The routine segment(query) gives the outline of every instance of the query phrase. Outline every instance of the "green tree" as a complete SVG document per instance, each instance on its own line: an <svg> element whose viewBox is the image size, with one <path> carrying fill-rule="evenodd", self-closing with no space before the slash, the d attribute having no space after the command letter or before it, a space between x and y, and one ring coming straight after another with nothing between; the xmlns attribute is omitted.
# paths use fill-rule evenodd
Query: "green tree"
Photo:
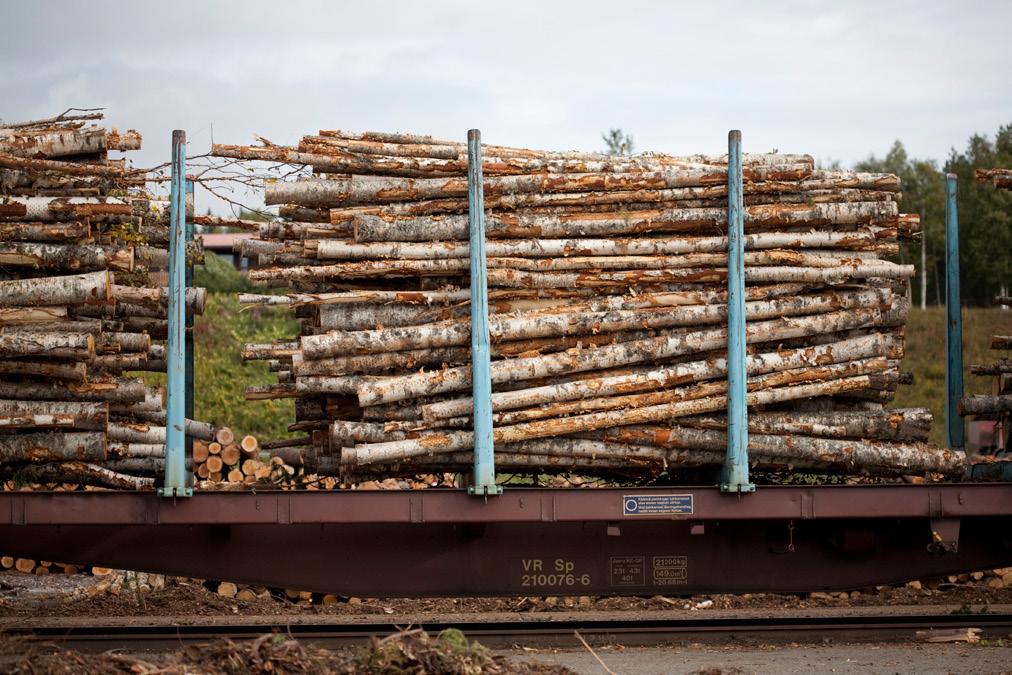
<svg viewBox="0 0 1012 675"><path fill-rule="evenodd" d="M982 305L989 304L992 297L1012 285L1012 192L995 188L989 183L977 183L973 170L980 168L1012 168L1012 123L999 128L992 142L987 136L976 134L969 139L966 149L961 153L953 149L945 166L946 171L958 175L957 198L960 229L961 290L963 302Z"/></svg>
<svg viewBox="0 0 1012 675"><path fill-rule="evenodd" d="M628 134L624 133L620 128L611 129L607 132L602 134L602 138L606 145L606 154L614 155L627 156L631 155L634 150L633 138Z"/></svg>
<svg viewBox="0 0 1012 675"><path fill-rule="evenodd" d="M926 289L926 303L939 303L944 289L943 278L944 268L944 177L934 160L910 159L901 141L897 140L883 158L870 157L854 166L857 171L892 173L900 178L903 195L900 207L902 212L919 214L921 221L922 241L902 242L899 260L906 264L914 264L918 274L913 280L913 300L921 301L921 288Z"/></svg>

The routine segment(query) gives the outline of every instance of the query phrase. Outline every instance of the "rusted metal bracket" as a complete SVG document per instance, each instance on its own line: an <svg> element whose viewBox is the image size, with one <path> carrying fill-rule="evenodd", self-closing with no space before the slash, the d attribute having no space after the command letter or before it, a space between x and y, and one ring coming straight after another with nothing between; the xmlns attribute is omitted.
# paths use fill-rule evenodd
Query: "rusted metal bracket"
<svg viewBox="0 0 1012 675"><path fill-rule="evenodd" d="M932 541L927 547L930 552L937 553L957 553L959 548L959 537L961 520L958 518L930 518L931 537Z"/></svg>

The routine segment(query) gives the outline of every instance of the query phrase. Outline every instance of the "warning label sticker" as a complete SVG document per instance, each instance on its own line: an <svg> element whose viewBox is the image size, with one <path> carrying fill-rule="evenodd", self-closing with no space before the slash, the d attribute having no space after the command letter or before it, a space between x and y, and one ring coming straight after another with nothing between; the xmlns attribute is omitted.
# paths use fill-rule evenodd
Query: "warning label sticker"
<svg viewBox="0 0 1012 675"><path fill-rule="evenodd" d="M693 515L693 494L672 494L666 495L651 494L647 495L623 495L623 516L668 515Z"/></svg>

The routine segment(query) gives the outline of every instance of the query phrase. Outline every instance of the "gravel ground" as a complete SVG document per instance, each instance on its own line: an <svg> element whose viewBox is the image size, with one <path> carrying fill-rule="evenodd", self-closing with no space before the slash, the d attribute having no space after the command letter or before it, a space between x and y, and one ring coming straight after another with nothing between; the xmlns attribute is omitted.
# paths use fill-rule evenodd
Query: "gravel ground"
<svg viewBox="0 0 1012 675"><path fill-rule="evenodd" d="M747 673L849 673L876 674L913 673L928 675L958 673L1012 673L1012 649L1005 647L988 647L946 644L852 645L765 647L733 647L714 648L699 646L684 648L602 648L594 651L609 669L623 675L684 673L703 675L735 675ZM540 651L520 650L496 652L510 658L548 665L562 666L578 673L599 675L605 671L591 653L584 649Z"/></svg>

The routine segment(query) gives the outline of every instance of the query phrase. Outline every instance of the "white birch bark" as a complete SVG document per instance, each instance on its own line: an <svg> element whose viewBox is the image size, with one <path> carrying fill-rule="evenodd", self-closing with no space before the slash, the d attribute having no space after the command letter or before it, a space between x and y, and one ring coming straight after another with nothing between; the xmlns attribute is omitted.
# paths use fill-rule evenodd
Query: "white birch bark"
<svg viewBox="0 0 1012 675"><path fill-rule="evenodd" d="M87 461L103 461L106 457L105 435L101 433L83 432L46 432L0 435L0 462L9 463L18 462Z"/></svg>
<svg viewBox="0 0 1012 675"><path fill-rule="evenodd" d="M547 313L524 316L492 316L489 321L490 338L495 342L572 335L587 335L637 329L657 329L723 323L726 319L727 305L698 305L678 307L589 312L584 308L577 308L577 312L552 314ZM304 359L316 359L352 354L373 353L465 345L470 341L470 322L459 321L368 331L340 331L302 337L300 342ZM746 303L746 318L753 321L788 316L807 315L854 308L888 307L894 295L888 290L877 289L850 293L829 293Z"/></svg>
<svg viewBox="0 0 1012 675"><path fill-rule="evenodd" d="M529 439L571 434L605 428L669 420L673 418L722 410L726 405L726 396L718 395L683 401L677 401L644 407L591 413L567 418L544 420L494 428L495 442L509 443ZM473 446L473 432L427 433L415 439L366 445L345 450L342 459L347 455L348 464L364 464L394 461L398 458L459 451ZM872 386L872 376L865 375L854 377L767 389L747 393L746 399L749 406L764 405L784 401L862 389Z"/></svg>
<svg viewBox="0 0 1012 675"><path fill-rule="evenodd" d="M657 232L708 232L726 230L727 220L726 207L657 209L642 211L555 215L525 215L503 214L490 216L486 219L487 235L490 239L507 239L592 237ZM837 203L754 205L745 207L745 227L806 225L810 227L830 225L891 225L899 215L896 202L845 202ZM466 240L468 235L467 215L449 215L441 217L388 219L370 214L353 218L356 242L378 242L389 241L412 242Z"/></svg>
<svg viewBox="0 0 1012 675"><path fill-rule="evenodd" d="M677 255L691 253L721 253L727 250L727 237L687 237L611 238L525 239L493 240L486 243L486 254L490 257L523 257ZM320 239L304 241L304 255L324 259L360 260L390 258L412 259L467 258L470 252L467 241L404 242L400 241L357 242L344 240ZM744 237L744 250L788 249L799 248L858 250L875 250L895 229L867 226L855 232L814 231L810 232L769 232L750 234Z"/></svg>
<svg viewBox="0 0 1012 675"><path fill-rule="evenodd" d="M533 407L548 403L655 390L726 376L726 358L719 357L705 360L686 362L635 373L583 379L512 391L492 392L492 410L499 411ZM746 356L746 370L751 376L780 370L842 362L881 356L897 357L902 347L892 335L875 334L814 347L787 349ZM431 403L421 406L422 417L428 421L471 415L472 398L466 397Z"/></svg>
<svg viewBox="0 0 1012 675"><path fill-rule="evenodd" d="M111 276L107 270L85 274L66 276L35 278L0 281L0 305L15 306L76 305L90 303L108 303L111 299Z"/></svg>

